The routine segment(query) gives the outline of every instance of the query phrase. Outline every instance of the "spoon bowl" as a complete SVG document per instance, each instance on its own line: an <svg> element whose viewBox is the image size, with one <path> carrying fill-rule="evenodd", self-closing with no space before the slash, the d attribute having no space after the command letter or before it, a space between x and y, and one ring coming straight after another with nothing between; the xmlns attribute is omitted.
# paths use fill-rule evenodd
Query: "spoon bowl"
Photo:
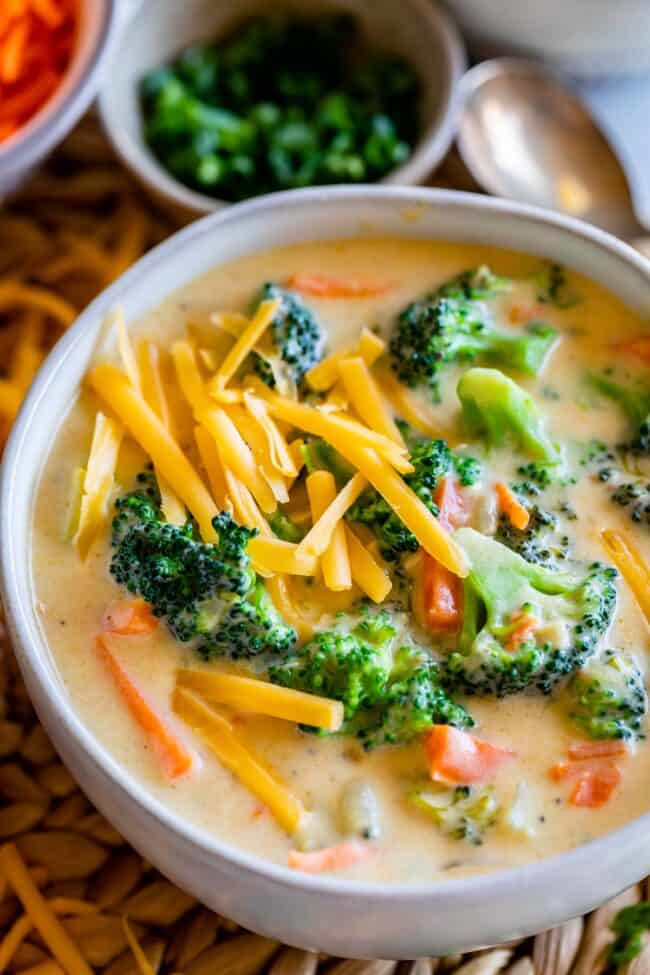
<svg viewBox="0 0 650 975"><path fill-rule="evenodd" d="M556 210L599 226L620 237L631 238L644 233L634 215L628 183L614 150L580 99L561 76L552 69L524 59L503 58L481 63L467 72L461 83L462 106L459 116L457 143L464 163L476 181L491 194Z"/></svg>

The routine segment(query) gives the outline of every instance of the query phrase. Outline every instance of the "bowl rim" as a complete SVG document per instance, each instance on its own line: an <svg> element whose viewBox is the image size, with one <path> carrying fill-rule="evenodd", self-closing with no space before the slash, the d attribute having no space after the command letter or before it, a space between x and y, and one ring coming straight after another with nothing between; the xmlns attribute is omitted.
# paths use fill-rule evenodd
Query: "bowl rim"
<svg viewBox="0 0 650 975"><path fill-rule="evenodd" d="M268 211L326 203L333 198L349 198L351 205L378 198L394 205L430 205L454 209L468 208L509 216L568 232L571 237L594 244L637 271L650 296L650 262L626 243L584 222L533 206L453 190L365 185L302 189L255 198L214 213L192 223L152 249L91 302L52 350L36 377L14 423L0 472L0 589L12 633L16 638L15 653L28 685L36 687L62 729L115 786L159 824L201 853L209 863L223 862L253 877L272 881L281 887L360 899L366 906L373 901L408 902L444 898L446 903L459 904L468 896L497 895L525 882L526 890L543 888L556 879L559 867L574 874L617 846L635 844L650 829L650 811L616 829L564 853L509 868L455 878L437 877L427 883L390 885L365 881L347 881L332 877L313 877L263 859L179 817L115 760L107 748L87 729L65 696L63 682L51 682L45 663L46 641L43 634L38 645L31 642L30 622L35 616L33 606L25 606L20 598L17 541L12 526L16 476L16 461L43 406L51 383L66 383L65 361L85 335L117 301L153 268L181 256L186 242L222 231L228 224L252 215L263 219ZM22 561L30 565L29 553L22 552ZM29 485L32 495L37 481ZM37 709L44 703L35 700Z"/></svg>
<svg viewBox="0 0 650 975"><path fill-rule="evenodd" d="M4 146L0 144L0 174L27 170L32 166L69 132L88 106L96 93L97 75L114 44L120 21L120 0L101 0L101 21L95 42L76 84L71 88L63 99L57 101L57 90L49 97L39 109Z"/></svg>
<svg viewBox="0 0 650 975"><path fill-rule="evenodd" d="M401 0L412 8L428 26L446 62L445 91L436 116L420 135L408 160L385 175L376 185L413 185L424 181L445 156L454 138L455 122L459 108L459 85L467 66L467 56L461 35L453 19L442 7L427 0ZM105 133L118 157L148 189L168 201L187 210L204 215L235 204L230 201L208 195L187 186L170 174L148 148L141 138L134 138L122 127L114 122L111 106L114 91L108 82L100 86L97 102L99 116ZM151 11L140 5L133 14L134 18L150 15ZM329 185L367 185L363 184L319 184L315 187Z"/></svg>

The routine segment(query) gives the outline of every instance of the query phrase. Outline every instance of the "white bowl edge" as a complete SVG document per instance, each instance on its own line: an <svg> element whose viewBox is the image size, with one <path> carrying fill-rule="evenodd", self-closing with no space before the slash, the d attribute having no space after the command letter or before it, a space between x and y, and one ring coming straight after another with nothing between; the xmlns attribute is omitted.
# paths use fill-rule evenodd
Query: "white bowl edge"
<svg viewBox="0 0 650 975"><path fill-rule="evenodd" d="M31 522L31 501L49 442L85 368L101 318L118 300L131 320L182 284L222 260L277 244L336 237L397 235L491 243L559 260L603 282L641 312L650 312L650 264L628 247L595 228L538 209L456 192L382 187L337 187L278 194L234 206L193 224L153 250L92 303L53 350L37 378L16 421L5 455L0 486L1 579L5 605L21 669L45 728L95 804L143 854L178 883L213 907L256 930L292 943L350 957L412 957L441 954L502 941L548 927L587 910L636 880L650 869L650 814L571 852L535 864L474 877L397 887L306 877L254 857L179 821L115 763L108 752L82 725L70 706L42 635L33 604L28 551ZM20 483L26 476L30 490L25 492Z"/></svg>

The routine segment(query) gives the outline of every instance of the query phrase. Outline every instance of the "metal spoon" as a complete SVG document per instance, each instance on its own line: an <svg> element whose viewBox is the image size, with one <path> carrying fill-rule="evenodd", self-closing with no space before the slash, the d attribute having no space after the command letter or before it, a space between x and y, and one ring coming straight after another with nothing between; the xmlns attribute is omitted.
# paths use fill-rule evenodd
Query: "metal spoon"
<svg viewBox="0 0 650 975"><path fill-rule="evenodd" d="M516 58L503 58L484 62L469 70L461 81L462 105L459 118L457 145L464 163L475 180L489 193L553 209L585 220L648 248L647 231L639 223L634 214L628 183L614 150L581 101L556 72L538 63ZM637 239L642 235L647 239L642 242Z"/></svg>

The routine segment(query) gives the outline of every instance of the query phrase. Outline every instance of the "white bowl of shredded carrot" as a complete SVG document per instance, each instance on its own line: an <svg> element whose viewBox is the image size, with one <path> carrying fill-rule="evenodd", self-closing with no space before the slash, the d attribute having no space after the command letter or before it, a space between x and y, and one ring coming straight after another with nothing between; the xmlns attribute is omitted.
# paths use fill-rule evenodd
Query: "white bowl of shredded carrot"
<svg viewBox="0 0 650 975"><path fill-rule="evenodd" d="M650 865L649 815L569 852L521 867L390 887L381 883L341 881L335 877L308 876L242 851L175 813L116 760L79 718L47 644L35 601L29 551L33 522L32 500L48 449L77 395L96 349L106 315L119 302L128 321L139 318L182 285L218 264L274 246L355 237L450 240L522 249L569 263L574 269L601 282L641 314L650 310L650 281L647 262L626 245L593 227L534 208L455 192L366 186L278 193L233 207L191 225L151 252L96 299L55 347L30 389L7 446L0 490L1 570L4 602L19 664L40 717L64 761L96 805L145 858L209 906L270 937L341 956L399 958L449 954L472 945L497 943L550 927L585 912L638 879ZM22 882L15 864L4 863L16 883ZM47 925L34 900L36 916Z"/></svg>
<svg viewBox="0 0 650 975"><path fill-rule="evenodd" d="M0 196L16 189L27 177L33 168L61 141L87 108L96 91L101 70L117 26L118 3L114 0L14 0L0 5Z"/></svg>

